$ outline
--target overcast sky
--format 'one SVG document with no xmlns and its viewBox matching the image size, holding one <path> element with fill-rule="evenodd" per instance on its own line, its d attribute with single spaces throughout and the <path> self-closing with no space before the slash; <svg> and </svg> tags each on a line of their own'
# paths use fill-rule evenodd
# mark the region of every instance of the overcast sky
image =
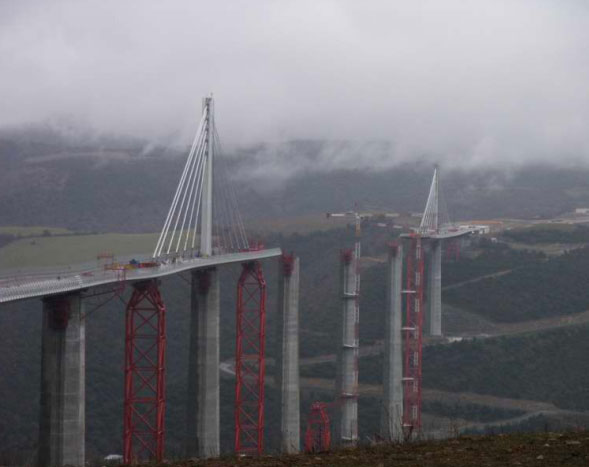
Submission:
<svg viewBox="0 0 589 467">
<path fill-rule="evenodd" d="M 164 141 L 187 142 L 200 112 L 200 98 L 211 90 L 216 97 L 217 121 L 223 140 L 230 145 L 313 138 L 362 142 L 377 140 L 393 141 L 392 161 L 421 156 L 442 161 L 500 163 L 529 160 L 589 161 L 589 1 L 583 0 L 323 0 L 166 1 L 156 0 L 44 1 L 0 0 L 0 126 L 50 119 L 69 119 L 108 132 L 123 132 Z"/>
</svg>

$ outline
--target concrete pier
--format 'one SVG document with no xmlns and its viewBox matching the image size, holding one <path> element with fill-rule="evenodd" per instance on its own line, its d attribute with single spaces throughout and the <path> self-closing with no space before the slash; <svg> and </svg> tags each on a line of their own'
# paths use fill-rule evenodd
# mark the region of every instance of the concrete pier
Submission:
<svg viewBox="0 0 589 467">
<path fill-rule="evenodd" d="M 336 396 L 339 400 L 339 409 L 335 426 L 336 440 L 346 447 L 357 443 L 358 437 L 358 355 L 359 346 L 358 331 L 357 277 L 357 259 L 352 251 L 344 251 L 341 256 L 340 278 L 342 306 L 342 326 L 341 330 L 342 344 L 338 356 L 336 382 Z"/>
<path fill-rule="evenodd" d="M 201 457 L 217 457 L 220 453 L 220 444 L 219 439 L 220 433 L 219 352 L 220 346 L 219 329 L 220 317 L 218 272 L 216 268 L 198 270 L 191 273 L 191 311 L 190 344 L 188 388 L 187 425 L 187 455 Z"/>
<path fill-rule="evenodd" d="M 46 297 L 43 302 L 42 348 L 41 389 L 38 462 L 38 466 L 83 466 L 85 462 L 85 323 L 83 319 L 83 306 L 80 294 Z"/>
<path fill-rule="evenodd" d="M 283 255 L 279 263 L 278 284 L 278 336 L 277 375 L 277 382 L 281 392 L 281 449 L 283 453 L 292 454 L 300 452 L 300 395 L 299 372 L 299 258 L 287 255 Z"/>
<path fill-rule="evenodd" d="M 387 301 L 387 308 L 385 316 L 385 343 L 383 377 L 383 395 L 381 417 L 381 437 L 385 440 L 399 442 L 403 440 L 402 422 L 403 412 L 403 385 L 402 381 L 403 373 L 402 344 L 402 288 L 403 272 L 402 268 L 403 260 L 403 250 L 401 245 L 391 245 L 389 249 L 388 262 Z"/>
<path fill-rule="evenodd" d="M 430 245 L 428 279 L 427 307 L 426 332 L 432 336 L 442 336 L 442 312 L 441 281 L 442 257 L 441 240 L 432 240 Z"/>
</svg>

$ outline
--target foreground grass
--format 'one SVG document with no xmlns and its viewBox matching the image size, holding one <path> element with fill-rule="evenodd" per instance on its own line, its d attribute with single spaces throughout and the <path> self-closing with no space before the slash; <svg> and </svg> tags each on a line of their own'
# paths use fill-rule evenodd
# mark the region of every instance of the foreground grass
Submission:
<svg viewBox="0 0 589 467">
<path fill-rule="evenodd" d="M 568 433 L 516 434 L 488 436 L 464 436 L 456 439 L 405 444 L 367 446 L 354 449 L 339 450 L 328 453 L 290 456 L 266 456 L 259 458 L 238 458 L 232 457 L 202 461 L 192 460 L 176 462 L 168 462 L 164 465 L 183 467 L 227 467 L 231 466 L 264 467 L 308 466 L 312 465 L 325 466 L 427 467 L 471 466 L 485 467 L 526 466 L 589 466 L 589 432 Z"/>
</svg>

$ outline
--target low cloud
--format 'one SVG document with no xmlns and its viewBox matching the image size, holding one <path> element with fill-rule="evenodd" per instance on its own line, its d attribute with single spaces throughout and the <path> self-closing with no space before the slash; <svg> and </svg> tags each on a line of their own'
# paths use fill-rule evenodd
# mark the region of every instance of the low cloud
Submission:
<svg viewBox="0 0 589 467">
<path fill-rule="evenodd" d="M 197 121 L 203 94 L 215 92 L 218 128 L 229 151 L 260 142 L 270 143 L 258 154 L 261 170 L 281 173 L 313 167 L 379 168 L 415 159 L 440 162 L 453 166 L 512 166 L 529 162 L 584 163 L 589 160 L 589 53 L 589 5 L 586 1 L 526 0 L 457 0 L 408 2 L 381 0 L 216 1 L 93 0 L 44 2 L 0 2 L 0 126 L 11 126 L 64 117 L 109 134 L 122 133 L 158 142 L 188 144 Z M 318 161 L 299 160 L 299 154 L 278 149 L 281 142 L 296 140 L 328 140 Z"/>
</svg>

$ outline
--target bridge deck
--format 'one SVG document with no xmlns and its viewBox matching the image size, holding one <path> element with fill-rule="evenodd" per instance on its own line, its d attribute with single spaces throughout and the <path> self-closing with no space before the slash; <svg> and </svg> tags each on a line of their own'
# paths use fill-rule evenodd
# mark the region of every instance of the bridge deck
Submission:
<svg viewBox="0 0 589 467">
<path fill-rule="evenodd" d="M 122 282 L 133 282 L 167 276 L 181 272 L 214 266 L 266 259 L 280 256 L 282 253 L 280 248 L 227 254 L 202 258 L 184 259 L 159 265 L 154 267 L 117 270 L 99 268 L 74 272 L 54 273 L 49 276 L 41 277 L 34 275 L 25 275 L 8 278 L 0 279 L 0 303 L 5 303 L 20 300 L 62 293 L 73 292 L 102 285 L 114 284 Z"/>
<path fill-rule="evenodd" d="M 421 233 L 420 236 L 423 239 L 434 239 L 432 240 L 441 239 L 448 239 L 455 238 L 471 234 L 476 232 L 476 229 L 455 229 L 457 230 L 452 230 L 436 232 L 431 232 Z M 401 234 L 400 237 L 405 238 L 411 238 L 414 234 Z"/>
</svg>

